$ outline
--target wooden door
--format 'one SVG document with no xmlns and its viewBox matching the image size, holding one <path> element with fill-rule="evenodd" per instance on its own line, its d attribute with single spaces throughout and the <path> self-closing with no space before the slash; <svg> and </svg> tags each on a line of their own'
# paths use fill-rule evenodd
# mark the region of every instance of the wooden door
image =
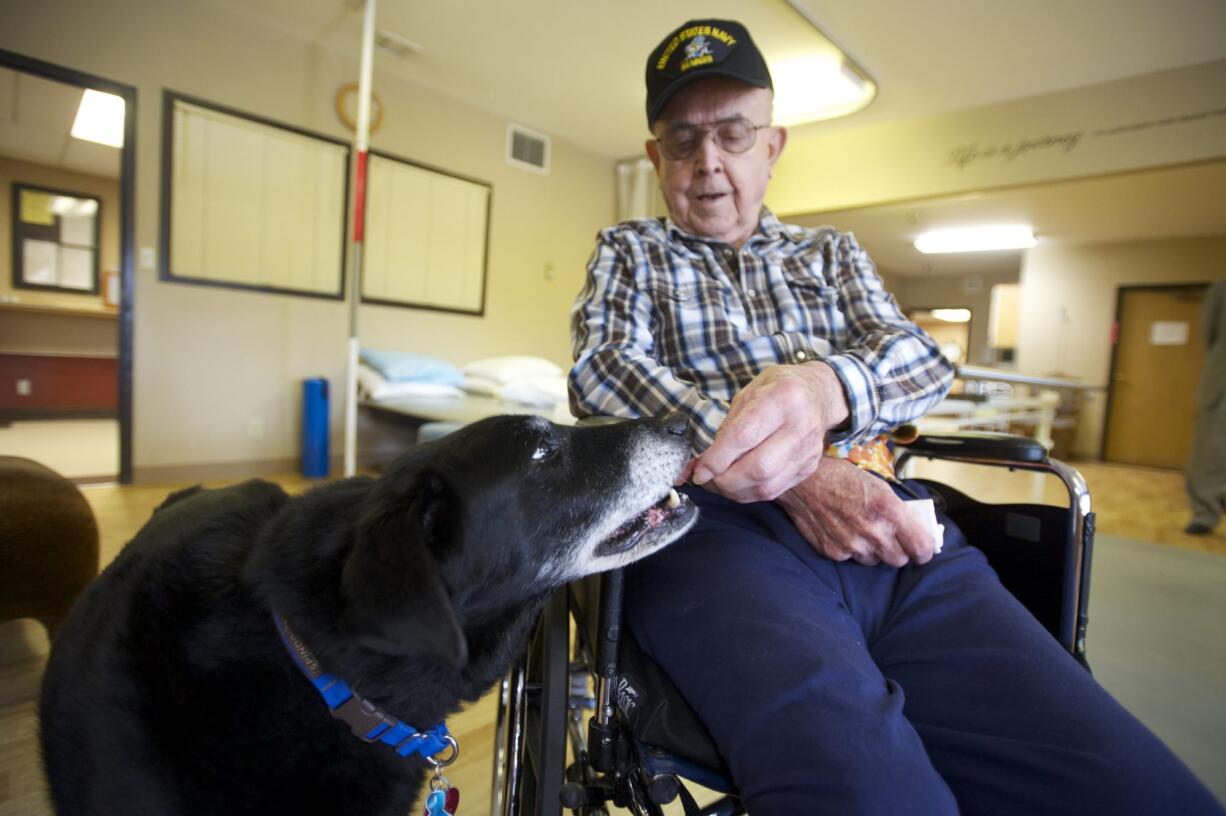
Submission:
<svg viewBox="0 0 1226 816">
<path fill-rule="evenodd" d="M 1201 336 L 1201 312 L 1206 286 L 1120 288 L 1118 304 L 1118 338 L 1113 358 L 1104 441 L 1104 459 L 1113 462 L 1182 470 L 1187 463 L 1193 427 L 1195 399 L 1205 352 Z"/>
</svg>

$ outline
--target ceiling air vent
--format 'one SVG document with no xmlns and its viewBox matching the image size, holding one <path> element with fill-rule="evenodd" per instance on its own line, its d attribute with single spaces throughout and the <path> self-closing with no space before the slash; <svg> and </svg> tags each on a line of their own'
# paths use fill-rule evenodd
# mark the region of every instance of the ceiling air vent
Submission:
<svg viewBox="0 0 1226 816">
<path fill-rule="evenodd" d="M 508 127 L 507 152 L 507 161 L 511 164 L 540 173 L 549 173 L 550 143 L 549 137 L 511 123 Z"/>
</svg>

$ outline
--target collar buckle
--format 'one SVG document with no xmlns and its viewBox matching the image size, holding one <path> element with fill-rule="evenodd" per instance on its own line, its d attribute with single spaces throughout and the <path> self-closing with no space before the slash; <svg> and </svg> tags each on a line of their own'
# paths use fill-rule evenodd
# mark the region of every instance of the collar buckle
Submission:
<svg viewBox="0 0 1226 816">
<path fill-rule="evenodd" d="M 355 694 L 335 708 L 330 710 L 331 715 L 349 726 L 354 736 L 365 742 L 374 742 L 378 733 L 385 730 L 381 725 L 390 726 L 387 719 L 379 709 L 371 703 Z"/>
</svg>

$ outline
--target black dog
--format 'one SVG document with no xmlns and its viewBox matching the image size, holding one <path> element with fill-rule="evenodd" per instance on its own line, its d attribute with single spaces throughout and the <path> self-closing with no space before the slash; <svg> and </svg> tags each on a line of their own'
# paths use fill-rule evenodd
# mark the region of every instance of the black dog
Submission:
<svg viewBox="0 0 1226 816">
<path fill-rule="evenodd" d="M 422 782 L 426 761 L 421 755 L 398 756 L 394 744 L 414 730 L 426 731 L 494 684 L 522 650 L 532 623 L 548 594 L 566 581 L 643 558 L 684 533 L 697 517 L 695 508 L 671 488 L 690 454 L 683 419 L 566 429 L 533 417 L 501 416 L 484 420 L 406 454 L 379 480 L 359 478 L 329 484 L 292 499 L 274 484 L 254 480 L 221 491 L 193 488 L 171 496 L 77 604 L 52 648 L 43 685 L 40 711 L 45 764 L 60 816 L 207 814 L 406 814 Z M 355 695 L 333 713 L 324 697 L 347 684 Z M 322 672 L 344 682 L 323 692 L 304 675 Z M 403 724 L 390 745 L 370 735 L 396 728 L 394 718 Z M 427 754 L 442 746 L 417 737 Z"/>
</svg>

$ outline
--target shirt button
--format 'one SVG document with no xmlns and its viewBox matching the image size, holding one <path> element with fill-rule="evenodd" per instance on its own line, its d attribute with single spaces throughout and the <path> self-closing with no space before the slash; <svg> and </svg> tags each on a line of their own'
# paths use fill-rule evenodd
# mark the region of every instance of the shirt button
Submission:
<svg viewBox="0 0 1226 816">
<path fill-rule="evenodd" d="M 750 298 L 754 298 L 757 294 L 755 290 L 751 288 L 746 291 L 747 296 Z"/>
<path fill-rule="evenodd" d="M 723 253 L 726 258 L 731 258 L 735 254 L 733 249 L 730 247 L 726 247 L 723 249 Z"/>
<path fill-rule="evenodd" d="M 796 359 L 803 361 L 808 357 L 805 351 L 801 350 L 796 352 Z"/>
</svg>

